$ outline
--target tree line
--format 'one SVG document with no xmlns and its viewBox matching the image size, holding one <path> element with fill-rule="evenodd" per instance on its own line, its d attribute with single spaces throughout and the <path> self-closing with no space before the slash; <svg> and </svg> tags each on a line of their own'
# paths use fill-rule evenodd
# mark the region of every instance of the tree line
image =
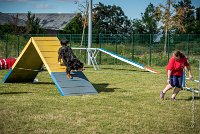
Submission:
<svg viewBox="0 0 200 134">
<path fill-rule="evenodd" d="M 100 2 L 94 6 L 92 10 L 93 14 L 92 18 L 93 30 L 93 34 L 124 34 L 124 35 L 133 33 L 134 34 L 156 34 L 160 32 L 167 34 L 168 32 L 172 33 L 181 34 L 185 33 L 190 34 L 200 34 L 200 7 L 196 8 L 192 5 L 191 0 L 182 0 L 177 2 L 177 3 L 171 0 L 166 0 L 166 5 L 160 5 L 162 4 L 156 6 L 151 3 L 150 2 L 143 13 L 141 13 L 141 19 L 130 19 L 126 16 L 124 12 L 120 6 L 112 5 L 106 5 Z M 13 21 L 9 23 L 0 26 L 0 34 L 10 33 L 17 34 L 23 33 L 30 34 L 40 34 L 46 31 L 39 26 L 40 21 L 35 15 L 28 12 L 26 24 L 25 28 L 21 26 L 17 26 L 18 22 L 18 15 L 13 16 Z M 82 34 L 84 29 L 87 34 L 87 15 L 82 13 L 85 11 L 82 10 L 82 12 L 78 13 L 65 27 L 63 30 L 59 31 L 59 33 L 68 34 Z"/>
<path fill-rule="evenodd" d="M 129 19 L 125 14 L 120 6 L 112 5 L 106 5 L 100 2 L 96 5 L 94 7 L 92 11 L 93 13 L 93 34 L 128 34 L 132 33 L 137 34 L 156 34 L 163 31 L 163 33 L 169 32 L 179 34 L 185 34 L 183 33 L 192 34 L 200 34 L 200 7 L 196 8 L 193 6 L 191 0 L 182 0 L 177 2 L 170 0 L 166 0 L 166 5 L 159 5 L 155 6 L 150 2 L 143 13 L 141 13 L 141 19 Z M 80 13 L 68 24 L 67 24 L 62 33 L 78 34 L 82 33 L 83 25 L 86 17 Z M 87 26 L 86 29 L 87 32 Z"/>
</svg>

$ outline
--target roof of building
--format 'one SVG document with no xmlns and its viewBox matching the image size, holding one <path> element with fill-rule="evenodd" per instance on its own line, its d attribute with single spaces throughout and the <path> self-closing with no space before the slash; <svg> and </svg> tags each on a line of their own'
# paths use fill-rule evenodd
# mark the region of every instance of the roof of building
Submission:
<svg viewBox="0 0 200 134">
<path fill-rule="evenodd" d="M 14 23 L 14 16 L 3 13 L 0 13 L 0 25 L 2 25 L 8 23 Z M 19 19 L 18 20 L 18 24 L 16 25 L 21 26 L 25 26 L 26 24 L 25 20 Z"/>
<path fill-rule="evenodd" d="M 32 13 L 32 15 L 34 14 L 36 18 L 39 18 L 40 20 L 40 26 L 45 29 L 59 30 L 63 30 L 63 29 L 66 25 L 68 23 L 77 15 L 74 13 Z M 7 23 L 12 20 L 12 16 L 16 16 L 17 14 L 17 13 L 0 13 L 0 24 L 4 24 Z M 25 25 L 25 23 L 27 20 L 27 13 L 18 13 L 19 22 L 19 25 Z"/>
</svg>

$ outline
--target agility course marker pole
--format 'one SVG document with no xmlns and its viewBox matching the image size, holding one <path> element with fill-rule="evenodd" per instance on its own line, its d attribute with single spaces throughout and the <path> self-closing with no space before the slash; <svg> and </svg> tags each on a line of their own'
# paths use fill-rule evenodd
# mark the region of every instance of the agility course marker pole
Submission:
<svg viewBox="0 0 200 134">
<path fill-rule="evenodd" d="M 195 106 L 194 99 L 195 101 L 194 97 L 195 98 L 194 92 L 195 92 L 193 88 L 192 89 L 192 106 L 191 110 L 192 114 L 192 118 L 191 123 L 192 123 L 191 127 L 194 128 L 195 122 Z"/>
</svg>

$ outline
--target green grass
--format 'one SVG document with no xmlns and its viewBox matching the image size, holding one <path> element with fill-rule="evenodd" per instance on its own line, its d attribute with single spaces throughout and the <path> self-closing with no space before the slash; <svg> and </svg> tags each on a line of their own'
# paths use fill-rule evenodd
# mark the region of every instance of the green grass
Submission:
<svg viewBox="0 0 200 134">
<path fill-rule="evenodd" d="M 102 65 L 100 70 L 94 71 L 92 67 L 87 67 L 84 72 L 88 78 L 100 94 L 94 95 L 74 96 L 66 97 L 62 97 L 58 92 L 56 87 L 52 81 L 47 71 L 41 72 L 38 76 L 39 81 L 37 84 L 25 83 L 14 83 L 0 84 L 0 133 L 23 133 L 27 134 L 28 133 L 65 133 L 93 134 L 91 133 L 108 134 L 112 133 L 121 134 L 142 134 L 159 134 L 163 133 L 184 134 L 196 134 L 200 132 L 200 98 L 195 95 L 195 127 L 191 128 L 192 113 L 191 112 L 192 105 L 191 100 L 192 93 L 187 91 L 181 91 L 177 97 L 178 101 L 174 102 L 169 100 L 172 91 L 170 91 L 166 94 L 166 98 L 163 102 L 159 98 L 159 93 L 165 86 L 166 82 L 165 67 L 156 67 L 154 68 L 162 73 L 160 74 L 154 74 L 128 66 L 122 66 Z M 7 71 L 4 70 L 0 72 L 0 80 L 2 81 Z M 197 68 L 193 68 L 194 75 L 196 79 L 198 78 Z M 191 86 L 197 88 L 198 84 L 188 83 Z"/>
</svg>

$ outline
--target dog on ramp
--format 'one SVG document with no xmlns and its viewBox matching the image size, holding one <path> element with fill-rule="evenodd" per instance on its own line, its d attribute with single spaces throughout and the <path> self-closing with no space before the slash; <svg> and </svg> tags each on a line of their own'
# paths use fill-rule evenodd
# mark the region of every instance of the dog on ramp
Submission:
<svg viewBox="0 0 200 134">
<path fill-rule="evenodd" d="M 82 62 L 76 57 L 71 48 L 69 45 L 69 41 L 65 39 L 63 39 L 60 41 L 61 45 L 61 46 L 58 51 L 58 62 L 61 66 L 61 61 L 62 59 L 63 63 L 66 67 L 66 73 L 67 78 L 71 79 L 73 78 L 71 74 L 69 73 L 73 70 L 78 71 L 83 71 L 83 66 L 84 66 Z"/>
</svg>

